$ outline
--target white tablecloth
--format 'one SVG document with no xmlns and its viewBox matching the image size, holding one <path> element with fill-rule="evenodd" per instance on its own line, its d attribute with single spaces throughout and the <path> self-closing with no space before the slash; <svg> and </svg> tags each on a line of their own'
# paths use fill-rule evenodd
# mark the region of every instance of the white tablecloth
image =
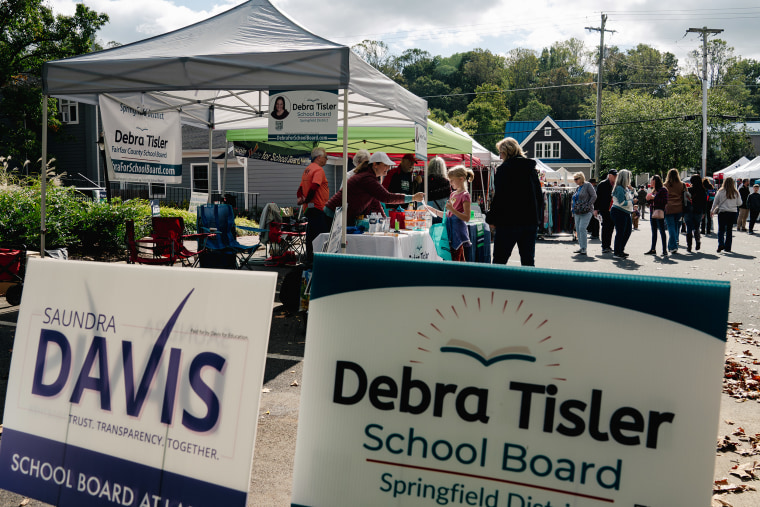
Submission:
<svg viewBox="0 0 760 507">
<path fill-rule="evenodd" d="M 406 259 L 441 260 L 437 253 L 432 239 L 427 231 L 403 231 L 397 236 L 374 234 L 350 234 L 346 237 L 347 245 L 346 254 L 390 257 Z M 323 247 L 329 236 L 329 233 L 322 233 L 314 239 L 313 244 L 314 252 L 321 252 Z"/>
</svg>

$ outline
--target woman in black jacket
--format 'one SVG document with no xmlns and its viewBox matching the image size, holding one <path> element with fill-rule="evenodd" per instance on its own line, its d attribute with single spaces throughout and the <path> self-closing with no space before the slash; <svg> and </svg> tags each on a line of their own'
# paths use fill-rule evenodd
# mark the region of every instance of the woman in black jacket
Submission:
<svg viewBox="0 0 760 507">
<path fill-rule="evenodd" d="M 707 208 L 707 194 L 699 175 L 692 175 L 690 179 L 691 187 L 688 189 L 691 196 L 690 205 L 686 208 L 684 217 L 687 229 L 686 240 L 687 238 L 687 252 L 692 252 L 692 238 L 695 242 L 696 250 L 700 250 L 701 246 L 701 240 L 700 231 L 702 218 Z"/>
<path fill-rule="evenodd" d="M 493 264 L 506 264 L 515 246 L 517 244 L 522 266 L 534 266 L 535 244 L 539 225 L 543 218 L 543 198 L 535 161 L 526 157 L 519 144 L 514 138 L 508 137 L 496 144 L 502 163 L 497 170 L 494 178 L 495 190 L 488 216 L 488 222 L 495 230 Z"/>
</svg>

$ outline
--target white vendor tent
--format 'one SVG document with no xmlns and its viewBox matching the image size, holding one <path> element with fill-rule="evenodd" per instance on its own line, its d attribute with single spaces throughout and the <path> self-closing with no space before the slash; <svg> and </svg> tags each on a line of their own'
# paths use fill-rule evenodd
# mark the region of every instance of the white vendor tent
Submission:
<svg viewBox="0 0 760 507">
<path fill-rule="evenodd" d="M 724 168 L 719 171 L 715 171 L 713 174 L 713 178 L 721 178 L 726 176 L 728 172 L 733 171 L 737 169 L 750 161 L 744 156 L 732 164 Z"/>
<path fill-rule="evenodd" d="M 561 179 L 560 173 L 556 171 L 538 159 L 533 159 L 536 163 L 536 169 L 540 172 L 544 179 L 557 181 Z"/>
<path fill-rule="evenodd" d="M 734 169 L 725 172 L 723 177 L 731 177 L 736 180 L 747 179 L 751 180 L 760 178 L 760 157 L 756 157 L 750 161 Z"/>
<path fill-rule="evenodd" d="M 211 18 L 179 30 L 120 47 L 47 63 L 43 67 L 43 100 L 51 96 L 97 105 L 99 95 L 106 95 L 133 109 L 155 113 L 170 110 L 181 110 L 183 123 L 217 129 L 266 127 L 268 122 L 268 90 L 341 90 L 339 125 L 411 126 L 415 123 L 426 124 L 427 103 L 409 92 L 369 65 L 351 51 L 350 47 L 332 42 L 309 32 L 277 9 L 267 0 L 250 0 L 230 10 Z M 43 128 L 43 167 L 47 156 L 47 129 Z M 42 246 L 44 250 L 45 215 L 43 182 Z M 43 106 L 43 125 L 47 125 L 47 108 Z"/>
</svg>

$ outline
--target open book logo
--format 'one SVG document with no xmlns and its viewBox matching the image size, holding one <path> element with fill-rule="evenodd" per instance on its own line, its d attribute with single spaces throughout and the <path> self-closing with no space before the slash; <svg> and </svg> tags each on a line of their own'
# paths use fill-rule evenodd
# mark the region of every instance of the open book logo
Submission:
<svg viewBox="0 0 760 507">
<path fill-rule="evenodd" d="M 535 373 L 541 372 L 554 381 L 566 381 L 561 363 L 564 348 L 550 332 L 557 327 L 549 323 L 549 319 L 541 316 L 550 305 L 535 295 L 526 301 L 521 293 L 510 291 L 490 291 L 472 290 L 453 297 L 445 303 L 436 305 L 426 316 L 427 324 L 417 331 L 416 349 L 408 361 L 413 364 L 435 363 L 444 354 L 450 358 L 456 358 L 455 354 L 470 357 L 486 367 L 499 363 L 510 362 L 510 369 L 530 368 Z M 484 330 L 490 330 L 496 334 L 480 337 Z"/>
<path fill-rule="evenodd" d="M 465 341 L 456 339 L 452 339 L 444 346 L 440 348 L 440 351 L 446 353 L 457 353 L 472 357 L 477 360 L 486 367 L 498 362 L 512 360 L 516 360 L 530 362 L 536 362 L 536 357 L 532 355 L 529 348 L 524 346 L 513 346 L 500 348 L 487 355 L 484 351 L 472 343 Z"/>
</svg>

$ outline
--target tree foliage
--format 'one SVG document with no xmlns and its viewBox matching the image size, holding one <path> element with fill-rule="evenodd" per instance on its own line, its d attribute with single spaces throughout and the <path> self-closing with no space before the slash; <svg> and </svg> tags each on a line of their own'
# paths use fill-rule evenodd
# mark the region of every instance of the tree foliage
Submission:
<svg viewBox="0 0 760 507">
<path fill-rule="evenodd" d="M 635 173 L 663 174 L 672 167 L 682 170 L 700 167 L 702 147 L 701 94 L 683 88 L 680 92 L 668 93 L 663 99 L 644 91 L 628 91 L 620 95 L 615 92 L 603 92 L 603 99 L 601 146 L 601 158 L 602 168 L 628 169 Z M 736 130 L 734 120 L 722 116 L 747 114 L 747 108 L 738 103 L 726 91 L 714 90 L 708 96 L 708 110 L 711 145 L 722 147 L 723 156 L 714 158 L 708 172 L 726 165 L 751 150 L 745 134 Z M 595 105 L 589 102 L 584 110 L 590 116 Z"/>
<path fill-rule="evenodd" d="M 47 61 L 64 58 L 90 52 L 97 30 L 109 20 L 107 15 L 98 13 L 81 4 L 77 4 L 75 13 L 71 16 L 54 15 L 51 8 L 44 4 L 42 0 L 3 0 L 0 4 L 0 67 L 3 71 L 0 75 L 0 122 L 4 126 L 0 131 L 0 152 L 23 161 L 27 154 L 41 152 L 39 138 L 41 130 L 41 86 L 42 64 Z M 60 124 L 55 118 L 56 100 L 49 100 L 51 112 L 49 125 L 55 129 Z"/>
</svg>

